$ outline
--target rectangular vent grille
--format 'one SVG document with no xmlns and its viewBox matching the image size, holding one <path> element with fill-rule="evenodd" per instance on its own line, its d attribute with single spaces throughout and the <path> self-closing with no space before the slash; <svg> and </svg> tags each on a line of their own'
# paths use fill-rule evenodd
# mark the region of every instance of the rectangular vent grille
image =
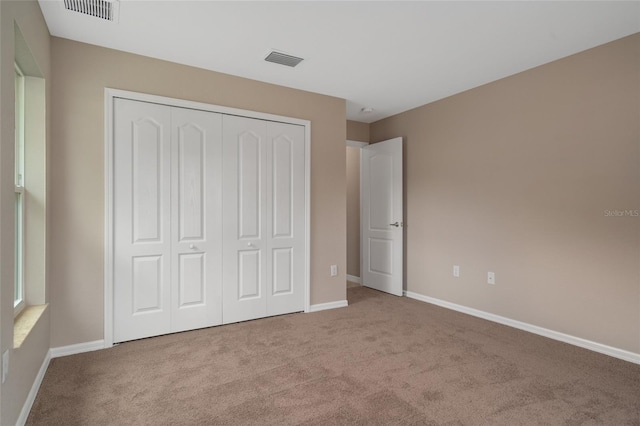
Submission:
<svg viewBox="0 0 640 426">
<path fill-rule="evenodd" d="M 114 21 L 114 5 L 112 1 L 100 0 L 64 0 L 64 5 L 66 9 L 110 21 Z"/>
<path fill-rule="evenodd" d="M 283 53 L 272 51 L 265 59 L 265 61 L 287 66 L 292 67 L 296 66 L 303 61 L 303 58 L 296 57 L 291 55 L 288 55 Z"/>
</svg>

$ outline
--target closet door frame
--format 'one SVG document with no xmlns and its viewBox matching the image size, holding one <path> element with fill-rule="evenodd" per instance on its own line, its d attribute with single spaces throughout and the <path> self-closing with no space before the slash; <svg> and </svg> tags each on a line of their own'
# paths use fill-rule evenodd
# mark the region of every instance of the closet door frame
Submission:
<svg viewBox="0 0 640 426">
<path fill-rule="evenodd" d="M 193 109 L 223 114 L 232 115 L 303 126 L 305 130 L 305 207 L 304 290 L 304 312 L 310 312 L 310 167 L 311 121 L 270 114 L 197 102 L 122 90 L 109 88 L 105 88 L 104 119 L 104 154 L 105 158 L 104 167 L 105 200 L 104 209 L 104 348 L 113 347 L 114 303 L 114 176 L 114 101 L 118 98 L 159 104 L 173 107 Z"/>
</svg>

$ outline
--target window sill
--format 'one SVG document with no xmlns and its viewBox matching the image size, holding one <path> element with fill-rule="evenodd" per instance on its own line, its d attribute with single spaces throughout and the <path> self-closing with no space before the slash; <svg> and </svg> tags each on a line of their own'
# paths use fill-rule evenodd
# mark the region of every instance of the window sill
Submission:
<svg viewBox="0 0 640 426">
<path fill-rule="evenodd" d="M 19 315 L 14 319 L 14 337 L 13 348 L 16 349 L 20 348 L 23 343 L 40 318 L 47 308 L 48 304 L 42 305 L 34 305 L 25 307 Z"/>
</svg>

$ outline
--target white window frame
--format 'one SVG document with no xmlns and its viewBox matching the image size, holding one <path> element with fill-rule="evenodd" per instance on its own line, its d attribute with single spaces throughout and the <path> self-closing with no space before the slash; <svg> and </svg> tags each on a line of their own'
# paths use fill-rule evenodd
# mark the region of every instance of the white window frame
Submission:
<svg viewBox="0 0 640 426">
<path fill-rule="evenodd" d="M 24 153 L 25 131 L 25 83 L 24 74 L 16 63 L 14 64 L 15 70 L 15 91 L 16 93 L 15 104 L 15 180 L 14 184 L 15 192 L 15 228 L 14 295 L 14 317 L 18 315 L 24 308 L 26 304 L 26 297 L 24 273 L 25 243 L 25 204 L 26 192 L 24 186 Z"/>
</svg>

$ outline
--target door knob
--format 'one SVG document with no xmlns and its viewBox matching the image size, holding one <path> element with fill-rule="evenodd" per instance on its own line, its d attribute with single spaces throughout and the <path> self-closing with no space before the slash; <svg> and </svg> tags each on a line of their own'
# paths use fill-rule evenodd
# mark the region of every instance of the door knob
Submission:
<svg viewBox="0 0 640 426">
<path fill-rule="evenodd" d="M 400 226 L 399 222 L 396 221 L 396 222 L 390 224 L 390 226 L 398 227 Z"/>
<path fill-rule="evenodd" d="M 194 250 L 196 249 L 196 246 L 194 244 L 190 244 L 189 247 L 189 249 Z"/>
<path fill-rule="evenodd" d="M 247 243 L 248 248 L 249 247 L 253 247 L 253 245 L 250 241 L 249 243 Z"/>
</svg>

